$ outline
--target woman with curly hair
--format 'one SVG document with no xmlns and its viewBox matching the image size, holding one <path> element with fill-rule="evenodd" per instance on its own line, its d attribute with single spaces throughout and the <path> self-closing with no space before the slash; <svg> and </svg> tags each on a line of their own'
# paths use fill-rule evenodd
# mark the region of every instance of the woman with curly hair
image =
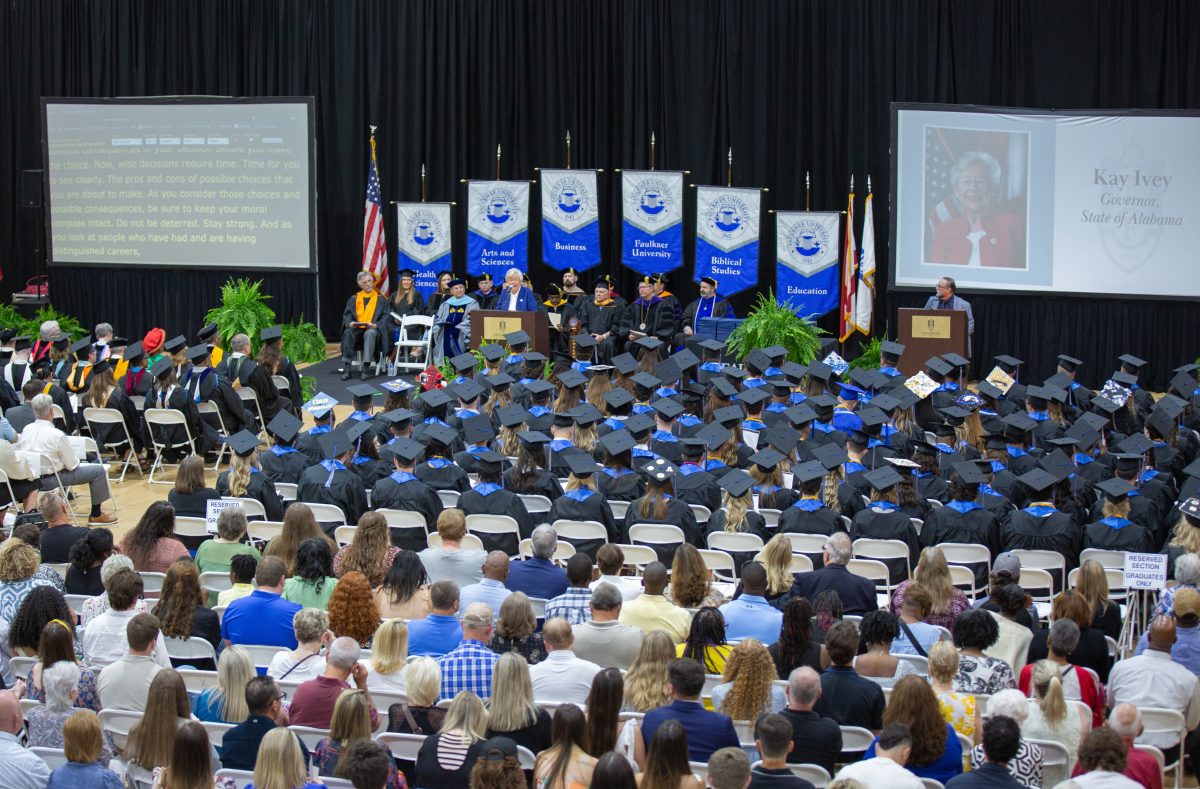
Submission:
<svg viewBox="0 0 1200 789">
<path fill-rule="evenodd" d="M 45 697 L 42 679 L 43 669 L 65 660 L 79 666 L 79 676 L 77 687 L 78 696 L 74 703 L 74 707 L 91 709 L 98 712 L 101 708 L 97 687 L 95 674 L 90 669 L 80 665 L 76 655 L 74 630 L 67 621 L 55 619 L 48 622 L 42 629 L 37 655 L 38 660 L 31 669 L 26 679 L 25 698 L 44 701 Z"/>
<path fill-rule="evenodd" d="M 194 636 L 202 638 L 212 644 L 215 649 L 219 649 L 221 641 L 219 617 L 216 612 L 204 606 L 205 595 L 200 583 L 198 570 L 194 562 L 189 559 L 180 559 L 171 564 L 167 571 L 160 597 L 152 613 L 159 619 L 163 637 L 186 639 Z M 213 671 L 216 667 L 210 660 L 179 659 L 179 665 L 196 663 L 196 668 Z"/>
<path fill-rule="evenodd" d="M 338 582 L 333 575 L 333 557 L 327 542 L 317 539 L 308 539 L 301 544 L 296 555 L 294 574 L 286 580 L 282 597 L 287 600 L 298 603 L 307 608 L 324 609 Z"/>
<path fill-rule="evenodd" d="M 164 573 L 175 560 L 189 556 L 186 546 L 174 536 L 175 511 L 171 505 L 164 501 L 156 501 L 150 505 L 132 530 L 125 535 L 120 544 L 122 552 L 133 560 L 135 570 L 139 572 L 157 572 Z"/>
<path fill-rule="evenodd" d="M 24 541 L 15 537 L 11 537 L 0 544 L 0 618 L 11 621 L 25 599 L 36 587 L 49 586 L 58 591 L 50 581 L 36 575 L 40 565 L 40 556 L 37 550 Z"/>
<path fill-rule="evenodd" d="M 542 634 L 536 632 L 536 617 L 528 597 L 522 592 L 514 592 L 506 597 L 501 604 L 492 638 L 489 643 L 489 647 L 492 651 L 502 655 L 509 652 L 517 652 L 531 665 L 545 660 L 546 652 Z"/>
<path fill-rule="evenodd" d="M 767 648 L 774 662 L 778 679 L 787 680 L 795 668 L 807 666 L 819 673 L 823 670 L 823 664 L 828 662 L 827 658 L 823 660 L 821 645 L 814 637 L 813 614 L 812 606 L 805 597 L 795 597 L 788 601 L 784 608 L 784 612 L 779 640 Z"/>
<path fill-rule="evenodd" d="M 963 613 L 955 623 L 953 630 L 953 640 L 960 653 L 959 668 L 953 682 L 953 691 L 961 693 L 986 694 L 991 695 L 1008 688 L 1016 688 L 1017 682 L 1011 667 L 1005 660 L 985 655 L 984 651 L 996 643 L 999 637 L 999 627 L 994 616 L 988 611 L 972 609 Z"/>
<path fill-rule="evenodd" d="M 401 549 L 396 554 L 381 584 L 373 593 L 383 619 L 422 619 L 430 613 L 429 587 L 430 583 L 427 572 L 418 554 L 411 550 Z"/>
<path fill-rule="evenodd" d="M 676 656 L 695 660 L 703 666 L 706 674 L 722 674 L 731 649 L 726 640 L 724 617 L 718 609 L 709 607 L 699 609 L 693 617 L 686 640 L 676 647 Z"/>
<path fill-rule="evenodd" d="M 670 693 L 665 679 L 667 675 L 667 666 L 676 656 L 676 648 L 666 631 L 656 630 L 645 634 L 638 655 L 625 676 L 625 686 L 624 711 L 647 712 L 670 703 Z"/>
<path fill-rule="evenodd" d="M 281 533 L 269 542 L 263 554 L 265 556 L 278 556 L 288 565 L 288 576 L 294 574 L 296 555 L 300 545 L 307 539 L 319 539 L 328 543 L 331 552 L 337 552 L 336 543 L 321 529 L 310 508 L 302 503 L 292 503 L 285 511 Z"/>
<path fill-rule="evenodd" d="M 52 587 L 46 586 L 38 586 L 27 595 L 11 620 L 8 634 L 9 654 L 16 656 L 24 656 L 33 657 L 38 655 L 42 633 L 46 625 L 55 620 L 65 623 L 73 636 L 75 635 L 74 618 L 66 601 L 62 594 Z M 76 640 L 75 655 L 82 657 L 80 644 Z"/>
<path fill-rule="evenodd" d="M 350 572 L 357 572 L 365 576 L 372 587 L 378 587 L 382 582 L 400 549 L 391 545 L 390 532 L 385 516 L 377 512 L 365 512 L 359 520 L 351 543 L 338 551 L 332 563 L 333 574 L 339 578 Z"/>
<path fill-rule="evenodd" d="M 901 631 L 898 617 L 890 612 L 879 609 L 866 613 L 860 624 L 860 634 L 867 647 L 867 653 L 854 657 L 853 666 L 859 675 L 868 678 L 886 688 L 894 685 L 899 679 L 916 671 L 912 663 L 898 658 L 890 653 L 892 644 L 899 636 Z"/>
<path fill-rule="evenodd" d="M 910 583 L 919 583 L 928 591 L 932 601 L 931 611 L 925 621 L 930 624 L 950 629 L 961 613 L 970 607 L 970 602 L 964 592 L 954 587 L 950 575 L 949 566 L 941 549 L 935 546 L 929 546 L 922 551 L 917 565 L 914 569 L 911 580 L 906 579 L 897 586 L 891 598 L 891 610 L 898 617 L 902 611 L 905 591 Z"/>
<path fill-rule="evenodd" d="M 943 719 L 936 695 L 925 680 L 918 676 L 906 676 L 895 685 L 883 716 L 883 725 L 902 724 L 909 728 L 912 735 L 912 749 L 905 767 L 919 778 L 929 778 L 944 783 L 963 772 L 963 756 L 962 747 L 952 726 Z M 864 754 L 863 759 L 875 758 L 876 745 L 874 741 Z"/>
<path fill-rule="evenodd" d="M 759 640 L 751 638 L 737 643 L 731 651 L 722 675 L 722 683 L 713 688 L 712 701 L 714 709 L 736 720 L 754 721 L 762 714 L 778 712 L 786 706 L 786 698 L 782 688 L 774 684 L 776 675 L 773 661 L 766 647 Z"/>
<path fill-rule="evenodd" d="M 842 621 L 844 606 L 836 590 L 829 589 L 819 593 L 813 601 L 814 617 L 815 623 L 820 632 L 818 636 L 821 641 L 825 634 L 834 623 Z"/>
<path fill-rule="evenodd" d="M 336 637 L 347 636 L 352 638 L 364 648 L 369 648 L 374 634 L 380 622 L 379 612 L 374 600 L 370 585 L 363 573 L 349 572 L 342 576 L 329 599 L 328 608 L 330 627 Z"/>
<path fill-rule="evenodd" d="M 104 591 L 101 569 L 102 564 L 112 553 L 114 546 L 113 533 L 108 528 L 98 527 L 92 529 L 83 537 L 79 539 L 71 546 L 68 557 L 69 564 L 63 590 L 65 594 L 80 594 L 90 596 L 101 595 Z"/>
<path fill-rule="evenodd" d="M 682 608 L 700 608 L 716 606 L 722 603 L 724 599 L 720 591 L 714 588 L 710 581 L 710 573 L 699 551 L 689 543 L 683 543 L 675 550 L 671 572 L 671 582 L 663 594 L 667 599 Z"/>
</svg>

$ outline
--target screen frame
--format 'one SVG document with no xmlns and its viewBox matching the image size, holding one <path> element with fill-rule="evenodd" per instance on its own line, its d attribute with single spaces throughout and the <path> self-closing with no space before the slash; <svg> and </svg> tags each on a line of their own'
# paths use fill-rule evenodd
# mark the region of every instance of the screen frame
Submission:
<svg viewBox="0 0 1200 789">
<path fill-rule="evenodd" d="M 1068 117 L 1187 117 L 1200 118 L 1200 110 L 1127 108 L 1119 109 L 1056 109 L 994 106 L 990 105 L 930 103 L 922 102 L 890 102 L 891 122 L 889 148 L 892 197 L 889 201 L 889 240 L 888 292 L 905 293 L 930 293 L 935 282 L 922 286 L 896 284 L 897 203 L 896 191 L 898 184 L 898 123 L 900 110 L 908 110 L 986 114 L 1029 115 Z M 1024 290 L 1012 288 L 967 287 L 956 289 L 956 293 L 1019 297 L 1072 297 L 1112 300 L 1195 301 L 1197 296 L 1161 294 L 1124 294 L 1046 289 L 1040 290 Z"/>
<path fill-rule="evenodd" d="M 58 262 L 54 260 L 52 227 L 50 222 L 51 204 L 47 109 L 49 105 L 83 105 L 138 106 L 285 104 L 304 105 L 307 113 L 309 176 L 308 182 L 309 220 L 309 262 L 307 266 L 267 266 L 264 271 L 283 273 L 290 272 L 319 273 L 317 234 L 317 169 L 315 96 L 274 96 L 252 97 L 190 96 L 173 96 L 102 98 L 77 97 L 41 97 L 40 104 L 42 132 L 41 139 L 44 202 L 43 229 L 45 234 L 47 267 L 145 268 L 229 271 L 247 271 L 245 264 L 153 262 L 137 263 L 98 261 L 84 261 Z"/>
</svg>

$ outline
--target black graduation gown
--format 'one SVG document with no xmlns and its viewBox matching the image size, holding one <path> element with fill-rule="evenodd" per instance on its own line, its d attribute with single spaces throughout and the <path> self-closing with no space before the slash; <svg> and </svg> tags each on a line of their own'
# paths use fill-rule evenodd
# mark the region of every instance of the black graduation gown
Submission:
<svg viewBox="0 0 1200 789">
<path fill-rule="evenodd" d="M 534 527 L 533 521 L 521 499 L 514 493 L 491 483 L 482 483 L 476 488 L 469 489 L 460 496 L 458 507 L 465 515 L 486 514 L 509 516 L 516 519 L 521 539 L 530 538 Z M 503 550 L 510 556 L 518 555 L 520 542 L 510 535 L 499 536 L 480 533 L 479 536 L 483 542 L 485 551 Z"/>
<path fill-rule="evenodd" d="M 1128 499 L 1130 506 L 1130 512 L 1126 517 L 1143 527 L 1156 543 L 1161 544 L 1165 538 L 1168 530 L 1164 523 L 1158 506 L 1150 497 L 1143 495 L 1130 495 Z M 1087 519 L 1092 522 L 1099 521 L 1103 516 L 1103 501 L 1097 501 L 1091 508 Z"/>
<path fill-rule="evenodd" d="M 835 428 L 828 424 L 822 424 L 815 422 L 812 425 L 809 441 L 813 448 L 832 443 L 839 447 L 844 448 L 848 438 L 844 432 Z"/>
<path fill-rule="evenodd" d="M 574 309 L 567 300 L 557 305 L 552 305 L 547 301 L 543 301 L 539 307 L 539 311 L 548 314 L 554 313 L 560 316 L 560 328 L 556 329 L 551 322 L 549 329 L 549 334 L 552 359 L 569 358 L 569 351 L 570 321 L 574 314 Z"/>
<path fill-rule="evenodd" d="M 320 436 L 329 433 L 331 428 L 314 428 L 299 433 L 292 445 L 308 458 L 308 465 L 317 465 L 323 458 L 323 453 L 319 442 Z M 321 432 L 313 433 L 318 430 Z"/>
<path fill-rule="evenodd" d="M 276 491 L 274 484 L 267 475 L 259 471 L 253 471 L 250 476 L 244 497 L 256 499 L 264 505 L 267 520 L 279 522 L 283 520 L 284 510 L 282 499 Z M 217 490 L 222 497 L 230 497 L 229 481 L 230 471 L 226 470 L 220 473 L 217 480 Z"/>
<path fill-rule="evenodd" d="M 759 512 L 751 510 L 746 512 L 746 518 L 742 532 L 756 535 L 765 543 L 770 540 L 773 535 L 767 529 L 765 519 Z M 706 541 L 709 534 L 725 532 L 726 513 L 722 508 L 713 512 L 707 524 L 702 527 L 705 533 Z M 740 576 L 743 566 L 748 562 L 753 560 L 758 551 L 733 551 L 729 554 L 734 561 L 736 573 Z"/>
<path fill-rule="evenodd" d="M 628 336 L 628 320 L 625 303 L 614 299 L 604 305 L 597 305 L 593 299 L 582 299 L 575 307 L 576 317 L 580 319 L 579 332 L 593 334 L 612 333 L 610 337 L 596 346 L 596 358 L 598 363 L 607 364 L 618 351 L 618 339 Z"/>
<path fill-rule="evenodd" d="M 993 557 L 999 553 L 1000 524 L 995 514 L 982 507 L 962 512 L 950 506 L 933 509 L 926 519 L 920 535 L 920 544 L 922 548 L 948 543 L 978 544 L 987 547 Z M 975 576 L 976 586 L 986 585 L 988 581 L 988 568 L 986 564 L 972 566 Z"/>
<path fill-rule="evenodd" d="M 153 383 L 153 378 L 143 366 L 140 370 L 128 369 L 122 378 L 117 381 L 119 388 L 128 396 L 140 396 L 145 397 L 149 392 Z"/>
<path fill-rule="evenodd" d="M 292 405 L 288 399 L 281 396 L 268 370 L 249 357 L 232 358 L 227 356 L 218 369 L 224 368 L 223 376 L 232 383 L 236 382 L 241 386 L 254 390 L 264 422 L 269 423 L 282 408 Z"/>
<path fill-rule="evenodd" d="M 840 514 L 852 519 L 857 513 L 865 509 L 866 505 L 862 496 L 849 484 L 843 482 L 838 486 L 837 499 L 840 510 Z"/>
<path fill-rule="evenodd" d="M 950 500 L 950 490 L 949 486 L 944 478 L 930 472 L 923 476 L 915 475 L 917 495 L 924 499 L 935 499 L 944 503 Z"/>
<path fill-rule="evenodd" d="M 167 397 L 165 407 L 182 412 L 193 440 L 197 454 L 203 456 L 216 445 L 216 435 L 201 418 L 195 403 L 182 387 L 174 386 Z M 184 430 L 176 426 L 165 429 L 162 443 L 169 445 L 186 441 Z M 156 387 L 146 401 L 146 408 L 158 408 L 160 392 Z M 169 458 L 177 458 L 189 453 L 187 449 L 171 449 L 164 454 Z M 155 436 L 164 429 L 155 426 Z M 146 439 L 149 446 L 149 432 Z"/>
<path fill-rule="evenodd" d="M 605 526 L 608 542 L 615 543 L 620 542 L 620 535 L 610 506 L 601 494 L 584 488 L 567 492 L 553 500 L 548 518 L 551 523 L 561 520 L 595 521 Z M 577 551 L 585 553 L 594 561 L 596 552 L 603 543 L 598 540 L 571 540 Z"/>
<path fill-rule="evenodd" d="M 877 501 L 854 516 L 849 533 L 850 539 L 869 538 L 884 540 L 900 540 L 908 546 L 909 560 L 907 567 L 915 569 L 919 556 L 919 542 L 916 529 L 905 513 L 898 509 L 881 510 Z M 883 562 L 889 567 L 890 579 L 893 586 L 908 578 L 905 561 L 899 559 L 893 559 Z"/>
<path fill-rule="evenodd" d="M 692 328 L 694 333 L 698 330 L 697 319 L 697 314 L 699 310 L 700 300 L 698 299 L 689 304 L 682 312 L 680 331 L 687 327 Z M 718 298 L 713 305 L 712 313 L 709 317 L 718 318 L 722 318 L 727 317 L 730 311 L 730 304 L 724 299 Z"/>
<path fill-rule="evenodd" d="M 621 330 L 622 338 L 628 341 L 632 340 L 630 333 L 635 332 L 660 339 L 669 345 L 673 343 L 675 332 L 675 317 L 671 308 L 661 299 L 655 300 L 648 304 L 639 299 L 630 303 L 626 308 L 626 318 Z"/>
<path fill-rule="evenodd" d="M 598 489 L 605 499 L 611 501 L 622 501 L 631 502 L 645 494 L 645 483 L 636 472 L 629 470 L 619 476 L 614 476 L 609 473 L 612 469 L 605 467 L 597 476 Z"/>
<path fill-rule="evenodd" d="M 215 415 L 204 420 L 215 432 L 221 432 L 222 422 L 227 435 L 233 435 L 243 430 L 256 431 L 253 418 L 229 383 L 222 379 L 217 371 L 207 368 L 200 371 L 191 369 L 182 383 L 194 400 L 198 391 L 200 400 L 214 403 L 220 416 L 220 421 Z"/>
<path fill-rule="evenodd" d="M 298 484 L 304 472 L 313 463 L 307 454 L 293 447 L 273 446 L 269 450 L 260 453 L 259 458 L 261 470 L 273 483 L 279 483 Z"/>
<path fill-rule="evenodd" d="M 414 477 L 402 476 L 402 472 L 395 472 L 378 481 L 372 491 L 372 506 L 376 509 L 393 509 L 421 513 L 425 519 L 427 532 L 432 532 L 436 527 L 437 520 L 443 510 L 443 505 L 436 491 Z M 417 551 L 424 550 L 427 546 L 424 541 L 415 536 L 415 532 L 406 529 L 393 532 L 392 541 L 395 546 Z"/>
<path fill-rule="evenodd" d="M 715 511 L 721 507 L 722 490 L 713 475 L 697 465 L 687 465 L 690 472 L 685 474 L 682 466 L 675 479 L 675 485 L 676 497 L 688 504 L 695 504 L 707 507 L 711 511 Z"/>
<path fill-rule="evenodd" d="M 467 491 L 470 487 L 470 482 L 465 471 L 451 461 L 439 457 L 429 459 L 416 466 L 414 473 L 421 481 L 435 490 L 453 490 L 461 493 Z"/>
<path fill-rule="evenodd" d="M 377 482 L 390 474 L 394 468 L 391 463 L 379 459 L 363 458 L 359 463 L 357 458 L 349 466 L 359 477 L 364 489 L 371 490 Z"/>
<path fill-rule="evenodd" d="M 800 493 L 793 489 L 780 487 L 770 493 L 765 493 L 760 490 L 755 489 L 758 494 L 758 509 L 773 509 L 782 511 L 790 508 L 792 504 L 800 498 Z"/>
<path fill-rule="evenodd" d="M 1091 523 L 1085 526 L 1082 545 L 1084 549 L 1091 548 L 1137 552 L 1150 552 L 1154 550 L 1155 543 L 1148 530 L 1136 523 L 1126 520 L 1116 522 L 1125 525 L 1115 526 L 1102 520 Z"/>
<path fill-rule="evenodd" d="M 558 479 L 544 469 L 538 469 L 531 484 L 524 488 L 519 487 L 515 480 L 515 469 L 510 468 L 503 473 L 503 484 L 506 489 L 520 494 L 545 496 L 553 502 L 557 498 L 563 495 L 563 491 Z"/>
<path fill-rule="evenodd" d="M 677 437 L 669 433 L 656 431 L 652 435 L 648 448 L 652 452 L 678 466 L 682 461 L 682 444 Z"/>
<path fill-rule="evenodd" d="M 339 506 L 347 519 L 347 524 L 354 525 L 368 508 L 365 491 L 357 475 L 345 468 L 336 469 L 332 474 L 321 464 L 316 464 L 307 469 L 302 476 L 298 489 L 297 500 L 301 502 L 331 504 Z M 322 523 L 323 528 L 332 536 L 334 529 Z"/>
<path fill-rule="evenodd" d="M 360 290 L 348 297 L 343 313 L 341 344 L 342 359 L 354 359 L 354 349 L 359 337 L 366 331 L 352 326 L 357 320 L 356 303 Z M 379 331 L 381 338 L 381 347 L 375 348 L 376 352 L 386 354 L 390 351 L 391 340 L 390 334 L 387 330 L 390 320 L 388 299 L 378 294 L 373 314 L 369 322 Z M 375 360 L 367 360 L 368 364 Z"/>
<path fill-rule="evenodd" d="M 629 527 L 636 524 L 668 524 L 680 527 L 683 531 L 685 540 L 690 544 L 699 548 L 705 547 L 704 538 L 694 514 L 686 503 L 674 497 L 668 499 L 666 516 L 662 519 L 654 519 L 651 514 L 643 515 L 639 509 L 644 497 L 632 501 L 627 511 L 624 524 L 621 529 L 622 542 L 627 544 L 631 542 L 629 538 Z M 664 549 L 656 548 L 660 560 L 669 567 L 673 559 L 674 547 Z"/>
<path fill-rule="evenodd" d="M 112 390 L 103 407 L 120 411 L 133 443 L 134 449 L 139 452 L 143 449 L 143 436 L 136 428 L 142 418 L 131 400 L 125 396 L 119 386 Z M 92 426 L 92 436 L 102 450 L 111 441 L 118 443 L 122 442 L 126 437 L 126 430 L 122 430 L 119 426 L 97 423 Z"/>
<path fill-rule="evenodd" d="M 791 506 L 781 512 L 778 525 L 778 533 L 810 534 L 831 535 L 836 532 L 845 530 L 845 526 L 839 515 L 823 505 L 814 510 L 809 510 L 805 500 L 801 499 L 797 501 Z"/>
<path fill-rule="evenodd" d="M 1007 522 L 1001 525 L 999 548 L 1001 552 L 1015 549 L 1055 551 L 1064 557 L 1068 571 L 1078 565 L 1082 530 L 1064 513 L 1054 509 L 1044 516 L 1032 513 L 1026 508 L 1012 513 Z M 1057 584 L 1060 589 L 1065 579 L 1056 579 Z"/>
</svg>

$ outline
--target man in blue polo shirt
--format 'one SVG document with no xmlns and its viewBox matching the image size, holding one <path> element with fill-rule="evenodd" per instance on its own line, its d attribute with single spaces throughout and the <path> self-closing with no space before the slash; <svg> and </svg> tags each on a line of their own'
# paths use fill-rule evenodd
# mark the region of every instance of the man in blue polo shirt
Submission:
<svg viewBox="0 0 1200 789">
<path fill-rule="evenodd" d="M 250 595 L 233 601 L 226 610 L 221 622 L 221 633 L 226 645 L 239 644 L 271 645 L 291 649 L 297 646 L 293 625 L 293 617 L 303 607 L 299 604 L 285 600 L 281 597 L 287 568 L 283 560 L 278 557 L 265 557 L 258 565 L 255 575 L 256 589 Z"/>
<path fill-rule="evenodd" d="M 557 535 L 554 529 L 548 525 L 542 524 L 532 531 L 531 537 L 533 557 L 527 559 L 511 563 L 505 585 L 513 592 L 520 591 L 533 598 L 551 599 L 565 593 L 568 587 L 566 571 L 554 564 L 553 559 L 557 546 Z"/>
<path fill-rule="evenodd" d="M 765 597 L 767 586 L 767 573 L 759 562 L 747 562 L 742 569 L 742 594 L 736 599 L 719 607 L 725 620 L 727 641 L 737 641 L 755 638 L 765 645 L 772 644 L 779 640 L 783 614 L 769 604 Z"/>
<path fill-rule="evenodd" d="M 456 615 L 459 608 L 460 591 L 457 583 L 447 580 L 433 582 L 429 589 L 431 612 L 425 618 L 409 621 L 409 655 L 439 658 L 456 648 L 463 639 L 462 627 Z"/>
</svg>

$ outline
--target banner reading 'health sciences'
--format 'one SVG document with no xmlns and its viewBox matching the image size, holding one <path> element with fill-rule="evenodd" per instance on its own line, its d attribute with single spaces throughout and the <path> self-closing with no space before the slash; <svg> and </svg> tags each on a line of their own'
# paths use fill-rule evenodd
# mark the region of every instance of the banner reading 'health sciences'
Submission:
<svg viewBox="0 0 1200 789">
<path fill-rule="evenodd" d="M 491 274 L 494 280 L 502 281 L 507 270 L 515 267 L 523 272 L 527 270 L 528 211 L 530 189 L 528 181 L 470 181 L 468 187 L 467 272 L 476 276 L 486 272 Z"/>
<path fill-rule="evenodd" d="M 418 292 L 427 295 L 436 290 L 438 272 L 451 269 L 451 207 L 449 203 L 397 203 L 397 226 L 400 239 L 398 269 L 410 268 L 415 272 L 414 283 Z"/>
<path fill-rule="evenodd" d="M 781 302 L 791 301 L 796 305 L 800 316 L 822 315 L 836 308 L 839 301 L 839 234 L 840 218 L 837 212 L 776 211 L 777 238 L 777 256 L 776 297 Z"/>
<path fill-rule="evenodd" d="M 683 265 L 683 173 L 676 171 L 635 171 L 627 170 L 622 173 L 622 263 L 642 275 L 650 275 L 669 272 Z"/>
<path fill-rule="evenodd" d="M 561 271 L 570 268 L 583 271 L 601 262 L 598 216 L 597 176 L 595 170 L 542 169 L 541 174 L 541 189 L 543 257 L 546 264 Z"/>
<path fill-rule="evenodd" d="M 695 278 L 712 277 L 720 283 L 721 294 L 726 297 L 757 284 L 759 241 L 761 191 L 756 188 L 743 188 L 700 186 L 697 190 L 697 229 L 695 267 Z"/>
</svg>

